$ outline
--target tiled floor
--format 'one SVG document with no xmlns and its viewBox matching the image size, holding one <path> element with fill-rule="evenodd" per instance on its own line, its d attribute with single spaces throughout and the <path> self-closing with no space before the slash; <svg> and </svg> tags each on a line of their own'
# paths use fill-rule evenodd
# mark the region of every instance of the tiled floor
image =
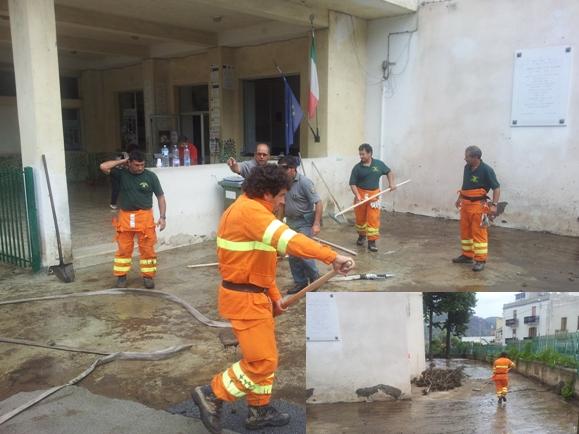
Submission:
<svg viewBox="0 0 579 434">
<path fill-rule="evenodd" d="M 93 186 L 82 183 L 70 184 L 68 189 L 69 195 L 70 212 L 73 250 L 75 257 L 79 254 L 86 250 L 93 250 L 101 248 L 108 250 L 112 247 L 114 250 L 114 240 L 115 232 L 112 226 L 112 219 L 115 214 L 109 207 L 110 195 L 110 186 L 106 184 Z"/>
</svg>

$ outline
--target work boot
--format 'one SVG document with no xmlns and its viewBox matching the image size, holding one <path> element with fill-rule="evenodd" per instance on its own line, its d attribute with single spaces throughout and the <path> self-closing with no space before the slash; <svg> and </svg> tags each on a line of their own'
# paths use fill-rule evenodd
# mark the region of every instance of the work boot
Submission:
<svg viewBox="0 0 579 434">
<path fill-rule="evenodd" d="M 502 396 L 503 402 L 505 402 L 506 404 L 507 398 L 506 400 L 506 396 Z"/>
<path fill-rule="evenodd" d="M 148 277 L 144 277 L 143 281 L 144 283 L 144 287 L 147 289 L 153 289 L 155 288 L 155 284 L 153 278 Z"/>
<path fill-rule="evenodd" d="M 201 386 L 197 386 L 192 393 L 192 399 L 199 409 L 202 422 L 207 429 L 213 434 L 217 434 L 222 432 L 220 416 L 223 401 L 216 396 L 209 385 L 205 385 Z"/>
<path fill-rule="evenodd" d="M 453 264 L 454 263 L 465 264 L 471 264 L 473 263 L 473 259 L 464 255 L 461 254 L 461 255 L 457 257 L 452 259 Z"/>
<path fill-rule="evenodd" d="M 376 245 L 376 241 L 374 240 L 368 240 L 368 250 L 372 252 L 377 252 L 378 250 L 377 246 Z"/>
<path fill-rule="evenodd" d="M 265 406 L 249 406 L 248 416 L 246 420 L 245 427 L 249 430 L 255 430 L 264 428 L 270 426 L 275 426 L 277 427 L 286 425 L 290 422 L 290 418 L 289 414 L 280 412 L 272 406 L 267 405 Z"/>
<path fill-rule="evenodd" d="M 484 270 L 485 266 L 485 262 L 479 261 L 475 261 L 475 262 L 472 268 L 473 271 L 478 272 Z"/>
<path fill-rule="evenodd" d="M 295 294 L 297 293 L 307 286 L 307 284 L 297 284 L 292 288 L 287 291 L 288 296 L 289 295 Z"/>
<path fill-rule="evenodd" d="M 366 241 L 366 236 L 362 235 L 359 235 L 357 240 L 356 243 L 359 247 L 360 246 L 364 245 L 365 239 Z"/>
<path fill-rule="evenodd" d="M 125 275 L 123 276 L 119 276 L 117 277 L 116 286 L 118 288 L 126 288 L 127 286 L 127 276 Z"/>
</svg>

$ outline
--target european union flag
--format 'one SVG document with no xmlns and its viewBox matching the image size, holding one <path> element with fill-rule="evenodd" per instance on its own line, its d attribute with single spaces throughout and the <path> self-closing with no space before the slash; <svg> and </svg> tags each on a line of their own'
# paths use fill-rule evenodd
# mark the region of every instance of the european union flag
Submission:
<svg viewBox="0 0 579 434">
<path fill-rule="evenodd" d="M 285 151 L 286 155 L 289 155 L 289 150 L 294 142 L 294 135 L 300 124 L 303 117 L 303 111 L 297 99 L 291 89 L 284 75 L 283 77 L 285 89 L 285 144 L 286 142 Z"/>
</svg>

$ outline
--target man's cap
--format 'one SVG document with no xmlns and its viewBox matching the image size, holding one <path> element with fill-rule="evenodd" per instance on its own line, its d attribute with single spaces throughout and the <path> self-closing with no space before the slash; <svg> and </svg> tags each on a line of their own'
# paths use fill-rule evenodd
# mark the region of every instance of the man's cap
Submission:
<svg viewBox="0 0 579 434">
<path fill-rule="evenodd" d="M 279 160 L 278 165 L 282 167 L 289 168 L 296 168 L 299 166 L 299 162 L 297 158 L 296 157 L 291 155 L 286 155 L 288 156 L 284 156 Z"/>
</svg>

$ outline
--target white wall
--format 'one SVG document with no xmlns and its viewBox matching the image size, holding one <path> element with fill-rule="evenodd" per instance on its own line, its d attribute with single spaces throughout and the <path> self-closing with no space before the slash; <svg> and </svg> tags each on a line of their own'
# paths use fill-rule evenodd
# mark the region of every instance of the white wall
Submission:
<svg viewBox="0 0 579 434">
<path fill-rule="evenodd" d="M 318 403 L 362 401 L 366 399 L 357 395 L 356 390 L 380 385 L 392 386 L 400 390 L 404 399 L 410 396 L 410 379 L 419 363 L 413 360 L 420 352 L 417 347 L 422 346 L 422 358 L 424 359 L 424 339 L 422 331 L 423 323 L 421 316 L 417 318 L 414 312 L 421 295 L 405 293 L 356 293 L 343 292 L 334 294 L 337 303 L 339 327 L 341 340 L 330 342 L 306 342 L 306 377 L 307 389 L 314 389 L 309 401 Z M 415 320 L 419 324 L 409 324 Z M 412 339 L 413 347 L 408 345 Z M 307 322 L 309 310 L 305 317 Z M 421 333 L 415 331 L 420 327 Z"/>
<path fill-rule="evenodd" d="M 0 141 L 0 155 L 5 154 L 20 154 L 20 137 L 18 125 L 18 113 L 15 98 L 7 97 L 0 97 L 0 131 L 2 134 Z"/>
<path fill-rule="evenodd" d="M 225 177 L 233 175 L 225 164 L 215 164 L 186 167 L 150 169 L 157 174 L 164 190 L 167 203 L 167 226 L 163 232 L 158 232 L 158 249 L 162 250 L 203 241 L 208 238 L 215 238 L 218 222 L 223 211 L 224 191 L 217 183 Z M 327 183 L 333 190 L 333 194 L 343 207 L 349 206 L 352 201 L 352 194 L 348 185 L 351 168 L 358 160 L 355 156 L 351 158 L 332 157 L 304 160 L 307 176 L 313 180 L 324 203 L 329 203 L 329 194 L 314 170 L 311 164 L 313 160 Z M 155 216 L 158 217 L 158 207 L 154 205 Z"/>
<path fill-rule="evenodd" d="M 422 293 L 417 292 L 415 293 L 407 293 L 407 310 L 406 308 L 407 318 L 406 324 L 407 333 L 408 357 L 409 361 L 411 378 L 419 377 L 426 367 L 424 331 L 423 310 L 423 302 Z"/>
<path fill-rule="evenodd" d="M 579 318 L 579 293 L 572 293 L 575 295 L 567 294 L 553 294 L 551 298 L 552 302 L 552 311 L 549 334 L 554 334 L 556 330 L 560 330 L 561 326 L 561 318 L 566 317 L 567 319 L 567 332 L 574 332 L 579 331 L 578 316 Z"/>
<path fill-rule="evenodd" d="M 579 2 L 571 0 L 456 0 L 447 2 L 432 2 L 421 7 L 416 15 L 370 21 L 368 28 L 366 118 L 366 139 L 379 148 L 382 141 L 381 154 L 400 179 L 410 177 L 413 182 L 385 200 L 388 207 L 429 216 L 458 217 L 453 204 L 462 180 L 464 148 L 473 143 L 483 149 L 483 160 L 495 168 L 502 188 L 502 200 L 510 202 L 502 225 L 533 230 L 544 230 L 562 234 L 579 235 L 579 202 L 577 174 L 579 166 L 579 82 L 572 82 L 568 127 L 510 127 L 514 51 L 520 49 L 565 45 L 579 47 Z M 391 35 L 390 61 L 395 62 L 389 81 L 381 81 L 381 64 L 386 59 L 388 33 L 414 29 L 418 23 L 417 33 Z M 575 53 L 575 72 L 579 61 Z"/>
</svg>

